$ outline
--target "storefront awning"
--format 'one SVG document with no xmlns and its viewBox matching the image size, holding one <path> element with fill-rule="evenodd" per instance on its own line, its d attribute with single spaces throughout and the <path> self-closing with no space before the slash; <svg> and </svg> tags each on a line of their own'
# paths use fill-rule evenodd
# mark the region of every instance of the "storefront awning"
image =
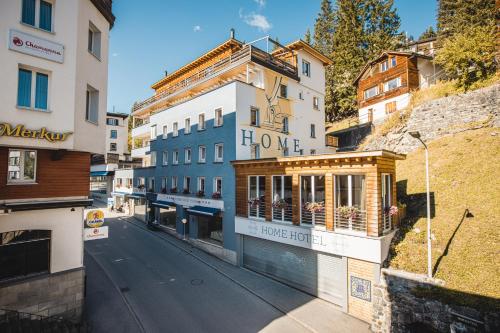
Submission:
<svg viewBox="0 0 500 333">
<path fill-rule="evenodd" d="M 103 176 L 107 176 L 115 174 L 114 173 L 114 171 L 91 171 L 90 174 L 91 177 Z"/>
<path fill-rule="evenodd" d="M 126 193 L 118 192 L 112 192 L 111 195 L 114 196 L 119 196 L 123 197 L 127 194 Z"/>
<path fill-rule="evenodd" d="M 153 201 L 151 205 L 156 207 L 165 208 L 174 208 L 176 207 L 175 203 L 167 201 Z"/>
<path fill-rule="evenodd" d="M 194 206 L 188 209 L 187 208 L 188 213 L 199 215 L 208 216 L 215 216 L 220 213 L 221 210 L 217 208 L 206 207 L 200 206 Z"/>
<path fill-rule="evenodd" d="M 141 198 L 145 198 L 145 194 L 143 193 L 133 193 L 131 194 L 127 194 L 126 196 L 130 198 L 140 199 Z"/>
</svg>

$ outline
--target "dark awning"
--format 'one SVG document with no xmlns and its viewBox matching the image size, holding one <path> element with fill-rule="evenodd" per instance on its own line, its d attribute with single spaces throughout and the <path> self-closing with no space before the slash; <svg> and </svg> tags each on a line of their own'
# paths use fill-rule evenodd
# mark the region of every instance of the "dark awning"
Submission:
<svg viewBox="0 0 500 333">
<path fill-rule="evenodd" d="M 133 193 L 131 194 L 126 194 L 127 197 L 132 198 L 138 199 L 143 198 L 145 198 L 145 194 L 143 193 Z"/>
<path fill-rule="evenodd" d="M 221 210 L 217 208 L 206 207 L 200 206 L 194 206 L 186 210 L 189 212 L 189 213 L 197 215 L 210 216 L 215 216 L 220 213 Z"/>
<path fill-rule="evenodd" d="M 112 192 L 111 195 L 114 196 L 119 196 L 123 197 L 127 194 L 126 193 L 120 192 Z"/>
<path fill-rule="evenodd" d="M 153 206 L 163 208 L 174 208 L 176 207 L 175 203 L 167 201 L 155 201 L 150 204 Z"/>
<path fill-rule="evenodd" d="M 113 175 L 114 173 L 114 171 L 92 171 L 91 173 L 90 171 L 90 176 L 93 177 L 100 176 L 104 176 Z"/>
<path fill-rule="evenodd" d="M 13 211 L 17 211 L 38 210 L 49 209 L 81 207 L 87 207 L 93 204 L 93 199 L 77 199 L 75 200 L 61 200 L 45 201 L 11 202 L 0 205 L 0 209 Z"/>
</svg>

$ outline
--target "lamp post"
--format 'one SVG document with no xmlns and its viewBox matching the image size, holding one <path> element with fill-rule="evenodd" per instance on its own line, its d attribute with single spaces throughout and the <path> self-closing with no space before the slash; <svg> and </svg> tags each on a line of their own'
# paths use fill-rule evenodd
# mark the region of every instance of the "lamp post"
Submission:
<svg viewBox="0 0 500 333">
<path fill-rule="evenodd" d="M 421 135 L 419 131 L 413 131 L 408 133 L 413 137 L 417 139 L 421 142 L 425 149 L 426 178 L 426 187 L 427 217 L 427 259 L 428 263 L 427 264 L 427 270 L 428 270 L 427 274 L 429 278 L 432 278 L 432 258 L 431 251 L 432 247 L 431 242 L 431 225 L 430 202 L 430 196 L 429 173 L 428 147 L 421 138 Z"/>
<path fill-rule="evenodd" d="M 187 220 L 188 219 L 184 218 L 181 220 L 183 224 L 183 240 L 186 240 L 186 228 Z"/>
</svg>

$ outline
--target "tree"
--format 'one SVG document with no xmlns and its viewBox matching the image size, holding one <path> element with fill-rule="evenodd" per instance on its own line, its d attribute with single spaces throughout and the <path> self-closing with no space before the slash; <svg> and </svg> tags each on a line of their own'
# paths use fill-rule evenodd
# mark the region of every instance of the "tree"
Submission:
<svg viewBox="0 0 500 333">
<path fill-rule="evenodd" d="M 365 23 L 366 46 L 368 59 L 372 59 L 378 56 L 384 51 L 390 49 L 394 49 L 404 44 L 404 35 L 399 33 L 400 19 L 395 8 L 393 6 L 393 0 L 365 0 L 366 24 Z"/>
<path fill-rule="evenodd" d="M 425 40 L 423 39 L 433 38 L 437 36 L 436 32 L 435 31 L 432 26 L 430 26 L 420 35 L 419 40 Z"/>
<path fill-rule="evenodd" d="M 465 27 L 495 27 L 495 0 L 438 0 L 438 38 L 441 40 L 452 36 L 463 31 Z"/>
<path fill-rule="evenodd" d="M 488 26 L 477 26 L 473 27 L 468 27 L 463 33 L 457 33 L 445 40 L 435 59 L 436 63 L 442 66 L 447 75 L 453 78 L 457 78 L 459 86 L 463 87 L 467 90 L 471 84 L 477 81 L 485 79 L 495 72 L 496 66 L 495 58 L 496 52 L 496 48 L 495 29 Z"/>
<path fill-rule="evenodd" d="M 311 44 L 311 33 L 309 28 L 308 28 L 304 36 L 304 41 L 309 44 Z"/>
</svg>

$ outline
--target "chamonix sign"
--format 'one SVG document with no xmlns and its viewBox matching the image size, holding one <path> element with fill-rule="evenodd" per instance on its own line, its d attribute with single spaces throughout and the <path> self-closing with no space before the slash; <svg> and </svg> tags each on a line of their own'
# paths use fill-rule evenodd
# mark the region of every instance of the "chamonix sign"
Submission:
<svg viewBox="0 0 500 333">
<path fill-rule="evenodd" d="M 9 49 L 19 52 L 42 58 L 63 64 L 64 58 L 64 46 L 60 44 L 28 34 L 12 29 L 11 28 L 9 35 Z"/>
<path fill-rule="evenodd" d="M 10 124 L 6 123 L 0 123 L 0 137 L 5 136 L 24 138 L 28 138 L 44 140 L 51 142 L 65 141 L 72 132 L 55 132 L 48 130 L 44 127 L 38 130 L 28 129 L 23 125 L 18 125 L 14 126 Z"/>
</svg>

